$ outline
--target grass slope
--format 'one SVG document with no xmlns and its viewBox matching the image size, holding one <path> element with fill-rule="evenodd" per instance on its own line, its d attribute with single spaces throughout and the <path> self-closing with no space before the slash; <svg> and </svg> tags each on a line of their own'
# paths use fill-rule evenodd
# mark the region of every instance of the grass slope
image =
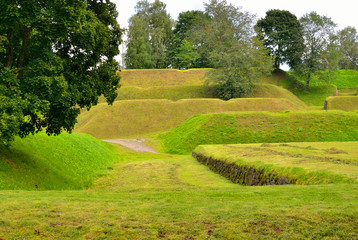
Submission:
<svg viewBox="0 0 358 240">
<path fill-rule="evenodd" d="M 340 110 L 349 111 L 358 110 L 358 96 L 335 96 L 333 97 L 328 97 L 326 100 L 326 108 L 329 110 Z"/>
<path fill-rule="evenodd" d="M 288 100 L 284 99 L 273 98 L 269 99 L 252 98 L 250 99 L 233 99 L 229 101 L 224 101 L 217 99 L 188 99 L 175 102 L 168 100 L 126 100 L 114 102 L 113 107 L 106 104 L 100 104 L 92 108 L 91 111 L 82 112 L 78 119 L 78 123 L 74 132 L 82 132 L 90 134 L 98 138 L 117 138 L 127 136 L 131 136 L 168 130 L 176 126 L 194 114 L 203 113 L 238 111 L 261 111 L 265 110 L 270 111 L 294 110 L 301 109 Z"/>
<path fill-rule="evenodd" d="M 85 134 L 71 134 L 63 133 L 58 136 L 48 136 L 42 132 L 33 136 L 30 136 L 23 139 L 17 138 L 9 149 L 5 148 L 0 148 L 0 189 L 16 189 L 37 190 L 34 185 L 37 185 L 39 190 L 83 189 L 89 187 L 95 178 L 101 176 L 107 172 L 107 168 L 112 166 L 117 160 L 114 147 Z"/>
<path fill-rule="evenodd" d="M 165 69 L 139 69 L 137 70 L 122 70 L 120 74 L 122 76 L 121 83 L 122 86 L 137 86 L 145 88 L 149 87 L 158 86 L 174 86 L 199 85 L 203 85 L 205 81 L 204 77 L 208 69 L 193 69 L 187 70 Z"/>
<path fill-rule="evenodd" d="M 243 167 L 244 166 L 251 167 L 258 170 L 262 170 L 267 173 L 274 173 L 280 176 L 295 180 L 296 184 L 317 184 L 328 183 L 351 182 L 358 183 L 358 153 L 357 146 L 358 142 L 333 142 L 315 143 L 265 144 L 249 144 L 227 145 L 200 145 L 193 151 L 198 154 L 220 160 L 226 163 L 233 164 Z"/>
<path fill-rule="evenodd" d="M 18 191 L 2 191 L 0 195 L 0 238 L 5 239 L 152 239 L 356 239 L 358 235 L 358 200 L 358 184 L 338 184 L 303 186 L 285 186 L 249 187 L 237 185 L 214 173 L 191 157 L 187 156 L 173 156 L 161 154 L 146 154 L 130 152 L 122 149 L 120 154 L 121 160 L 106 177 L 98 179 L 92 189 L 84 191 L 40 191 L 36 192 Z"/>
<path fill-rule="evenodd" d="M 340 70 L 337 78 L 336 83 L 338 89 L 356 89 L 358 86 L 358 71 L 352 70 Z"/>
<path fill-rule="evenodd" d="M 260 112 L 227 113 L 215 114 L 195 115 L 172 130 L 159 136 L 163 146 L 164 150 L 173 153 L 190 153 L 196 146 L 204 144 L 218 144 L 249 143 L 295 142 L 336 141 L 358 141 L 358 112 L 322 111 L 299 112 L 282 112 L 278 113 Z"/>
<path fill-rule="evenodd" d="M 321 106 L 323 110 L 323 108 L 325 101 L 326 98 L 330 96 L 334 96 L 337 94 L 335 85 L 329 85 L 325 86 L 313 86 L 308 89 L 304 90 L 291 89 L 292 93 L 294 94 L 304 102 L 308 105 L 313 106 Z"/>
</svg>

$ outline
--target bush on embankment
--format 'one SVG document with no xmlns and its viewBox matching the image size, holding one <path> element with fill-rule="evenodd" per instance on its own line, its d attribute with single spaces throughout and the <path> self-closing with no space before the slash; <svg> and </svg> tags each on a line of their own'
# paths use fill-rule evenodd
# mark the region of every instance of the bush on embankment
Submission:
<svg viewBox="0 0 358 240">
<path fill-rule="evenodd" d="M 351 111 L 358 110 L 358 96 L 333 96 L 327 98 L 325 104 L 325 109 L 328 110 L 336 110 Z"/>
<path fill-rule="evenodd" d="M 224 101 L 217 99 L 185 99 L 174 102 L 169 100 L 127 100 L 117 101 L 111 106 L 104 104 L 100 104 L 94 107 L 89 111 L 82 112 L 78 118 L 78 123 L 75 129 L 76 132 L 81 132 L 88 133 L 98 138 L 117 138 L 164 131 L 168 130 L 178 125 L 193 115 L 197 114 L 219 112 L 248 111 L 271 111 L 294 110 L 301 109 L 287 99 L 272 98 L 268 99 L 255 98 L 243 99 L 233 99 L 228 101 Z"/>
<path fill-rule="evenodd" d="M 296 112 L 281 112 L 277 113 L 263 112 L 253 112 L 231 113 L 196 115 L 192 117 L 175 128 L 159 136 L 165 151 L 172 153 L 187 154 L 191 152 L 196 146 L 204 144 L 222 144 L 245 143 L 303 142 L 328 141 L 354 141 L 358 140 L 358 112 L 326 111 L 315 111 L 303 112 L 300 111 Z"/>
<path fill-rule="evenodd" d="M 114 164 L 118 159 L 114 147 L 91 136 L 84 134 L 73 134 L 63 133 L 58 136 L 47 136 L 44 132 L 21 139 L 17 137 L 10 148 L 0 148 L 0 189 L 45 190 L 82 189 L 89 187 L 96 178 L 105 174 Z"/>
</svg>

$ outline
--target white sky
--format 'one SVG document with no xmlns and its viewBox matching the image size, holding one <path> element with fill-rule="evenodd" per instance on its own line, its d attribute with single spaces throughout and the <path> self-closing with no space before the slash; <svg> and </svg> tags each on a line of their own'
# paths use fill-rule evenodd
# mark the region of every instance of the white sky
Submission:
<svg viewBox="0 0 358 240">
<path fill-rule="evenodd" d="M 242 10 L 256 15 L 257 19 L 264 18 L 266 11 L 273 9 L 287 10 L 294 14 L 299 18 L 305 14 L 314 11 L 321 15 L 325 15 L 332 18 L 333 21 L 338 24 L 337 29 L 342 29 L 348 26 L 354 26 L 358 31 L 358 15 L 357 11 L 358 1 L 356 0 L 276 0 L 227 0 L 228 3 L 232 3 L 236 6 L 242 7 Z M 208 4 L 209 0 L 160 0 L 165 3 L 167 11 L 175 21 L 177 20 L 179 13 L 191 10 L 204 10 L 204 2 Z M 139 0 L 112 0 L 112 2 L 116 3 L 119 15 L 118 20 L 121 27 L 127 28 L 129 19 L 135 12 L 134 7 Z M 122 54 L 126 49 L 121 49 Z M 149 0 L 149 2 L 154 2 L 154 0 Z"/>
</svg>

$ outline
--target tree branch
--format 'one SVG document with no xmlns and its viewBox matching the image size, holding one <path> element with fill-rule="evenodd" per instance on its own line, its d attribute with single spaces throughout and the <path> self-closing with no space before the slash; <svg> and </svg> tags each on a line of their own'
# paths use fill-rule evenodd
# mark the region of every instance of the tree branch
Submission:
<svg viewBox="0 0 358 240">
<path fill-rule="evenodd" d="M 8 39 L 9 43 L 9 47 L 8 51 L 9 53 L 7 63 L 7 68 L 11 68 L 13 63 L 14 55 L 14 49 L 13 45 L 14 35 L 14 30 L 15 29 L 11 28 L 9 30 L 9 35 Z"/>
<path fill-rule="evenodd" d="M 31 28 L 29 27 L 25 27 L 24 34 L 23 33 L 23 38 L 22 51 L 20 56 L 18 60 L 17 67 L 18 68 L 20 69 L 22 66 L 24 60 L 26 56 L 26 52 L 29 39 L 29 36 Z"/>
</svg>

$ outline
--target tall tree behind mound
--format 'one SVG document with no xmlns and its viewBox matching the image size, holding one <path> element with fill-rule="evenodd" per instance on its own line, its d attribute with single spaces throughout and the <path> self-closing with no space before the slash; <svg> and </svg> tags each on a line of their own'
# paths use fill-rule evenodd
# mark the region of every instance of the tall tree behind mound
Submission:
<svg viewBox="0 0 358 240">
<path fill-rule="evenodd" d="M 170 16 L 166 11 L 166 6 L 163 2 L 156 0 L 151 4 L 147 0 L 143 0 L 138 2 L 135 8 L 137 13 L 131 17 L 129 21 L 128 42 L 127 48 L 128 47 L 125 59 L 127 68 L 132 69 L 157 68 L 165 68 L 169 65 L 168 58 L 168 49 L 171 43 L 173 22 Z"/>
<path fill-rule="evenodd" d="M 297 66 L 300 62 L 304 47 L 303 42 L 304 42 L 303 35 L 303 29 L 301 25 L 296 16 L 288 11 L 280 10 L 271 10 L 266 12 L 266 17 L 258 21 L 255 27 L 259 38 L 264 41 L 264 46 L 269 49 L 270 55 L 274 57 L 274 68 L 278 71 L 281 64 L 286 63 L 293 69 Z"/>
</svg>

